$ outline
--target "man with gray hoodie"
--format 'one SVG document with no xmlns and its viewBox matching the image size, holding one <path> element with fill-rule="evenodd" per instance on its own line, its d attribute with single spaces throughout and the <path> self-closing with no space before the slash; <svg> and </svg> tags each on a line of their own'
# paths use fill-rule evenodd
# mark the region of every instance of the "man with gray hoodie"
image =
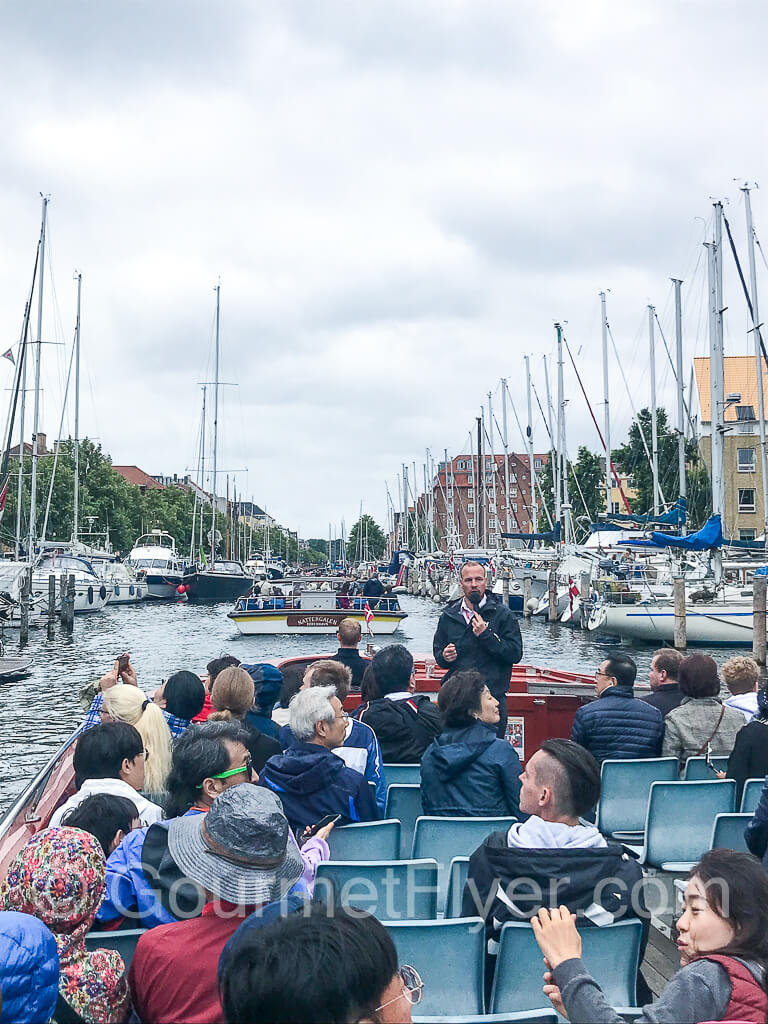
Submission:
<svg viewBox="0 0 768 1024">
<path fill-rule="evenodd" d="M 529 760 L 521 776 L 520 812 L 530 817 L 504 831 L 491 834 L 471 856 L 462 903 L 462 917 L 481 916 L 486 920 L 487 952 L 492 959 L 498 951 L 499 934 L 505 922 L 529 920 L 542 907 L 552 908 L 565 904 L 578 917 L 580 926 L 605 924 L 627 917 L 647 917 L 642 890 L 642 870 L 636 861 L 630 859 L 620 845 L 608 844 L 595 826 L 581 824 L 579 819 L 596 805 L 600 794 L 600 768 L 591 753 L 570 740 L 548 739 Z"/>
</svg>

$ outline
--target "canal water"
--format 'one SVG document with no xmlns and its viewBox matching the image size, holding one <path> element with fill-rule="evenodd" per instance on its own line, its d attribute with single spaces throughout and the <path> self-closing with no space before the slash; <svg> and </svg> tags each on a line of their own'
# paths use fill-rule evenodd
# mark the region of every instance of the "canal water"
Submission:
<svg viewBox="0 0 768 1024">
<path fill-rule="evenodd" d="M 313 636 L 242 637 L 227 616 L 227 605 L 204 606 L 146 601 L 136 606 L 107 608 L 101 613 L 76 617 L 73 637 L 64 639 L 57 630 L 54 641 L 47 641 L 45 629 L 33 629 L 27 651 L 34 660 L 33 673 L 25 680 L 0 685 L 0 813 L 83 719 L 80 691 L 86 683 L 103 675 L 122 651 L 130 651 L 140 685 L 149 693 L 172 672 L 185 668 L 202 674 L 209 659 L 229 652 L 246 662 L 267 658 L 330 653 L 336 650 L 335 637 Z M 574 628 L 537 619 L 521 620 L 525 663 L 592 673 L 613 647 L 610 643 Z M 376 637 L 376 646 L 404 642 L 413 653 L 431 653 L 433 635 L 442 606 L 423 598 L 403 596 L 400 603 L 409 616 L 393 637 Z M 646 680 L 654 647 L 637 645 L 626 649 L 637 659 L 639 677 Z M 713 655 L 720 665 L 731 654 L 748 652 L 696 649 Z M 6 634 L 7 654 L 16 654 L 18 633 Z"/>
</svg>

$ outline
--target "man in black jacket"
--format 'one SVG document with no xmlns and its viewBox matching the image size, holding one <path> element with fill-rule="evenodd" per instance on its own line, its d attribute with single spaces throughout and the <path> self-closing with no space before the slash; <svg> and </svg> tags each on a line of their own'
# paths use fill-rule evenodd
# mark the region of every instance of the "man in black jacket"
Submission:
<svg viewBox="0 0 768 1024">
<path fill-rule="evenodd" d="M 438 665 L 449 670 L 443 682 L 454 672 L 469 669 L 476 669 L 483 675 L 492 694 L 499 702 L 500 718 L 496 734 L 504 739 L 507 722 L 507 707 L 506 698 L 512 667 L 522 658 L 522 639 L 517 619 L 509 609 L 491 593 L 486 593 L 486 575 L 484 567 L 476 562 L 468 561 L 461 567 L 460 582 L 464 597 L 447 605 L 440 617 L 433 642 L 433 654 Z"/>
<path fill-rule="evenodd" d="M 528 819 L 489 836 L 471 856 L 460 915 L 485 917 L 488 954 L 494 956 L 504 922 L 529 920 L 541 907 L 567 906 L 579 919 L 579 926 L 601 925 L 634 916 L 644 920 L 644 950 L 649 919 L 643 893 L 643 869 L 616 844 L 608 844 L 595 826 L 581 823 L 581 817 L 595 806 L 600 796 L 600 768 L 591 753 L 569 740 L 549 739 L 531 756 L 521 777 L 520 814 Z M 642 987 L 643 1002 L 649 993 Z"/>
<path fill-rule="evenodd" d="M 419 763 L 425 750 L 443 728 L 440 713 L 427 694 L 415 694 L 413 657 L 403 645 L 389 645 L 374 655 L 371 664 L 379 699 L 368 702 L 359 715 L 359 720 L 373 729 L 380 744 L 384 764 L 401 763 Z"/>
<path fill-rule="evenodd" d="M 352 673 L 352 691 L 360 690 L 363 675 L 369 663 L 368 659 L 363 659 L 358 652 L 358 645 L 361 640 L 361 626 L 358 620 L 351 618 L 343 618 L 339 624 L 337 635 L 340 646 L 333 659 L 347 666 Z"/>
</svg>

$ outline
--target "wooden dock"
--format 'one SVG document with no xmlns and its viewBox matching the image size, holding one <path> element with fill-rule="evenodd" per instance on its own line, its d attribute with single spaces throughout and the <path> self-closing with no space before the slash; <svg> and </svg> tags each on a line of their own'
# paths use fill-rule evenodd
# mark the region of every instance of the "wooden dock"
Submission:
<svg viewBox="0 0 768 1024">
<path fill-rule="evenodd" d="M 644 960 L 641 966 L 641 971 L 655 998 L 659 996 L 679 968 L 679 954 L 675 942 L 663 934 L 656 928 L 651 926 Z"/>
</svg>

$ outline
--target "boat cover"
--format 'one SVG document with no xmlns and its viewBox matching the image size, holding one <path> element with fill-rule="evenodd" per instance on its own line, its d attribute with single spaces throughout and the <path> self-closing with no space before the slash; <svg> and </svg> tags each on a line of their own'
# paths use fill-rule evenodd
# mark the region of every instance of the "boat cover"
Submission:
<svg viewBox="0 0 768 1024">
<path fill-rule="evenodd" d="M 635 546 L 660 547 L 670 547 L 694 551 L 701 551 L 721 547 L 723 543 L 722 527 L 720 515 L 712 515 L 699 531 L 684 537 L 655 531 L 651 533 L 650 538 L 645 540 L 618 541 L 619 544 L 631 544 Z"/>
<path fill-rule="evenodd" d="M 555 524 L 552 531 L 547 532 L 529 533 L 519 532 L 501 533 L 501 537 L 507 539 L 515 539 L 529 541 L 541 540 L 542 541 L 559 542 L 561 539 L 561 526 L 559 522 Z"/>
<path fill-rule="evenodd" d="M 618 523 L 631 523 L 639 525 L 649 525 L 653 524 L 673 526 L 680 526 L 686 523 L 687 509 L 687 499 L 681 496 L 677 500 L 672 508 L 667 512 L 660 516 L 628 514 L 611 514 L 606 517 L 607 521 Z M 601 524 L 596 527 L 593 523 L 591 529 L 606 529 L 605 525 Z"/>
</svg>

